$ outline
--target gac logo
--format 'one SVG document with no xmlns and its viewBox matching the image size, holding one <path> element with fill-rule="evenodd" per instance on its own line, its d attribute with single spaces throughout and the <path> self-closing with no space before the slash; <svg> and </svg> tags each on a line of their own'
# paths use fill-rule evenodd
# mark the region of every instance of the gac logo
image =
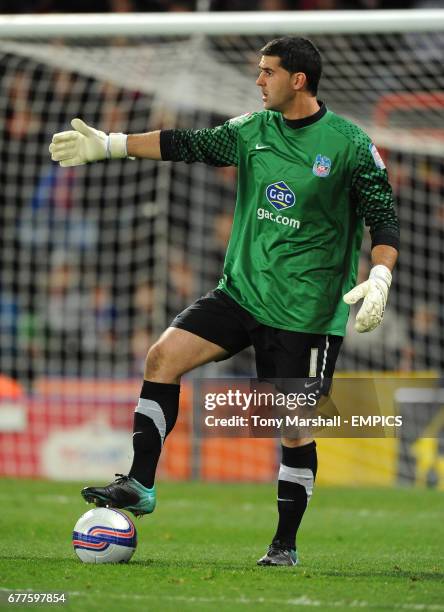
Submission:
<svg viewBox="0 0 444 612">
<path fill-rule="evenodd" d="M 272 206 L 277 210 L 281 210 L 286 209 L 291 207 L 295 205 L 296 199 L 295 195 L 293 192 L 284 181 L 281 181 L 276 183 L 270 184 L 266 189 L 266 195 L 267 199 Z"/>
</svg>

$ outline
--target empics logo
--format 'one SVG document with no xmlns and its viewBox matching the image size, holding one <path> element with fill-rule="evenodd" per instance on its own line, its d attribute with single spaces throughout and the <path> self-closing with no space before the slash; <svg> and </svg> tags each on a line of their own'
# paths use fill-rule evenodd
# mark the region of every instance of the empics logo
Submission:
<svg viewBox="0 0 444 612">
<path fill-rule="evenodd" d="M 281 181 L 276 183 L 270 184 L 266 189 L 266 195 L 267 199 L 272 206 L 277 210 L 281 210 L 289 208 L 295 205 L 296 199 L 295 195 L 293 192 L 284 181 Z"/>
</svg>

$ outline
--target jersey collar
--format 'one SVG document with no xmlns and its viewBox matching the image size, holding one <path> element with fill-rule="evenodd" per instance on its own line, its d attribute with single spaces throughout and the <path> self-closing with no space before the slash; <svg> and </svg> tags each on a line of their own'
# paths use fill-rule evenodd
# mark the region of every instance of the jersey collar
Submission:
<svg viewBox="0 0 444 612">
<path fill-rule="evenodd" d="M 320 107 L 318 111 L 310 116 L 299 119 L 290 120 L 282 117 L 286 125 L 287 126 L 293 129 L 297 129 L 301 128 L 306 127 L 318 121 L 325 115 L 327 111 L 327 107 L 323 101 L 318 100 Z"/>
</svg>

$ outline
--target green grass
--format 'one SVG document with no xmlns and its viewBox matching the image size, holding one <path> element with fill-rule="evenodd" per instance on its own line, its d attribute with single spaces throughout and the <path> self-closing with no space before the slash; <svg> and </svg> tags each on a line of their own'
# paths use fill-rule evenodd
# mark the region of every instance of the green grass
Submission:
<svg viewBox="0 0 444 612">
<path fill-rule="evenodd" d="M 76 520 L 87 509 L 79 494 L 80 484 L 32 481 L 0 480 L 0 588 L 21 591 L 27 589 L 37 592 L 68 592 L 69 604 L 62 607 L 55 604 L 52 609 L 118 611 L 265 610 L 316 609 L 320 611 L 353 609 L 386 610 L 444 610 L 443 521 L 443 493 L 429 490 L 341 489 L 317 488 L 298 538 L 300 565 L 295 568 L 260 568 L 254 563 L 264 552 L 275 527 L 275 491 L 272 485 L 223 485 L 192 483 L 159 483 L 159 503 L 155 513 L 136 522 L 139 538 L 138 549 L 129 565 L 84 565 L 77 560 L 71 545 L 71 531 Z M 16 605 L 3 603 L 4 609 L 22 609 Z"/>
</svg>

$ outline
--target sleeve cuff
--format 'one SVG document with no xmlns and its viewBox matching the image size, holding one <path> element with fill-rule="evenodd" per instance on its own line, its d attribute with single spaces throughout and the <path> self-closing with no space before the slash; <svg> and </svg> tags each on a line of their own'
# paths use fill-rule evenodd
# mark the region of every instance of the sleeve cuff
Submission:
<svg viewBox="0 0 444 612">
<path fill-rule="evenodd" d="M 173 138 L 175 130 L 173 128 L 168 130 L 160 130 L 160 147 L 161 157 L 163 161 L 174 161 L 174 155 Z"/>
<path fill-rule="evenodd" d="M 399 251 L 400 243 L 399 236 L 387 231 L 382 230 L 376 232 L 372 236 L 372 241 L 371 248 L 380 245 L 384 245 L 391 246 Z"/>
</svg>

